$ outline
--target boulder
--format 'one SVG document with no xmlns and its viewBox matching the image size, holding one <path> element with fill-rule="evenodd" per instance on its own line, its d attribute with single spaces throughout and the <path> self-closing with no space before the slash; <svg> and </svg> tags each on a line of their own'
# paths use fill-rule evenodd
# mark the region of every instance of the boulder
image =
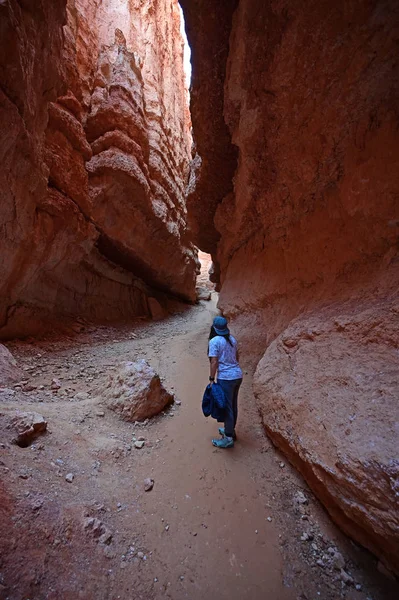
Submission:
<svg viewBox="0 0 399 600">
<path fill-rule="evenodd" d="M 7 348 L 4 345 L 0 344 L 0 387 L 5 387 L 9 384 L 23 379 L 23 372 L 18 368 L 16 360 L 14 358 Z"/>
<path fill-rule="evenodd" d="M 18 411 L 12 418 L 9 426 L 15 433 L 13 440 L 19 447 L 28 447 L 38 436 L 46 431 L 47 427 L 47 422 L 43 417 L 43 416 L 35 412 L 22 412 Z"/>
<path fill-rule="evenodd" d="M 165 389 L 160 380 L 159 376 L 144 359 L 140 359 L 134 362 L 127 362 L 123 364 L 116 374 L 111 375 L 104 391 L 102 395 L 105 400 L 108 407 L 116 412 L 125 420 L 132 422 L 141 421 L 154 416 L 160 412 L 174 400 L 174 396 Z"/>
<path fill-rule="evenodd" d="M 287 454 L 291 461 L 302 473 L 310 486 L 324 504 L 331 516 L 345 532 L 379 556 L 389 567 L 399 571 L 399 522 L 397 508 L 399 488 L 399 462 L 397 454 L 398 390 L 399 357 L 397 350 L 399 343 L 397 324 L 399 308 L 393 303 L 375 300 L 335 305 L 318 313 L 297 319 L 270 345 L 255 372 L 254 391 L 266 430 L 274 443 Z"/>
</svg>

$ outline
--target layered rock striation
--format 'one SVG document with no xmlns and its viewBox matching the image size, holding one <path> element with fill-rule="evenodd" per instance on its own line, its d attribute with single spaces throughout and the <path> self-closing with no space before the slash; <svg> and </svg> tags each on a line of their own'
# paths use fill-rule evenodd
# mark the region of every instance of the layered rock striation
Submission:
<svg viewBox="0 0 399 600">
<path fill-rule="evenodd" d="M 1 42 L 9 48 L 9 54 L 2 53 L 1 80 L 4 91 L 2 121 L 10 132 L 0 145 L 4 155 L 3 168 L 5 200 L 2 204 L 2 291 L 0 305 L 0 336 L 4 338 L 34 332 L 59 319 L 78 314 L 91 319 L 118 319 L 149 314 L 148 298 L 166 293 L 191 301 L 195 299 L 196 252 L 187 235 L 185 193 L 191 148 L 190 127 L 183 67 L 183 53 L 178 2 L 130 2 L 69 0 L 50 6 L 43 0 L 36 13 L 27 1 L 22 4 L 12 1 L 0 7 L 3 13 Z M 13 27 L 18 33 L 11 42 Z"/>
<path fill-rule="evenodd" d="M 301 472 L 327 508 L 333 518 L 345 532 L 379 555 L 386 564 L 398 568 L 398 545 L 399 523 L 397 500 L 399 492 L 399 461 L 397 453 L 398 425 L 397 390 L 399 333 L 397 327 L 399 310 L 395 289 L 389 294 L 376 292 L 365 299 L 350 300 L 332 305 L 297 318 L 270 344 L 256 370 L 254 389 L 266 431 Z"/>
<path fill-rule="evenodd" d="M 334 518 L 347 532 L 398 570 L 398 524 L 394 509 L 397 498 L 397 466 L 394 449 L 397 407 L 391 400 L 399 390 L 393 371 L 399 372 L 397 335 L 393 333 L 397 317 L 394 299 L 399 283 L 397 242 L 399 219 L 399 145 L 397 108 L 399 81 L 395 46 L 399 31 L 398 7 L 396 1 L 339 3 L 308 1 L 299 5 L 286 1 L 260 3 L 253 0 L 240 0 L 232 17 L 228 46 L 225 38 L 226 71 L 213 83 L 219 97 L 223 89 L 223 102 L 213 103 L 214 116 L 210 121 L 206 111 L 209 94 L 202 99 L 206 110 L 193 110 L 194 136 L 198 129 L 200 154 L 207 156 L 207 179 L 213 183 L 213 195 L 196 188 L 203 213 L 212 221 L 211 238 L 212 251 L 220 268 L 220 309 L 235 318 L 244 353 L 259 362 L 255 379 L 256 398 L 268 433 L 298 467 Z M 222 8 L 213 3 L 197 0 L 188 10 L 191 21 L 188 31 L 192 51 L 195 103 L 201 104 L 201 83 L 206 74 L 207 62 L 217 56 L 219 42 L 203 35 Z M 238 148 L 238 159 L 234 174 L 234 188 L 220 197 L 217 192 L 219 166 L 216 159 L 212 165 L 213 142 L 206 142 L 222 119 L 231 135 L 223 139 L 225 157 Z M 190 207 L 189 217 L 200 227 L 201 220 Z M 229 16 L 234 3 L 223 3 Z M 344 314 L 345 326 L 338 325 Z M 292 339 L 292 347 L 283 344 Z"/>
</svg>

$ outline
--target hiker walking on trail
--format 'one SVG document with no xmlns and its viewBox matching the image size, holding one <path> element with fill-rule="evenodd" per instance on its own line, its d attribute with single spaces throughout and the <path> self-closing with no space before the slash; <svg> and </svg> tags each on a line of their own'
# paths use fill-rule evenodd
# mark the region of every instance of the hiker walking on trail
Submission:
<svg viewBox="0 0 399 600">
<path fill-rule="evenodd" d="M 231 335 L 227 326 L 227 321 L 223 316 L 218 316 L 214 318 L 209 337 L 208 355 L 210 362 L 210 373 L 209 380 L 211 385 L 215 382 L 216 372 L 217 374 L 217 383 L 222 387 L 226 401 L 226 410 L 225 415 L 224 428 L 218 428 L 222 439 L 213 439 L 212 444 L 217 447 L 222 448 L 229 448 L 234 446 L 234 440 L 236 439 L 235 428 L 237 419 L 238 409 L 237 405 L 239 389 L 242 381 L 242 371 L 238 363 L 237 340 Z"/>
</svg>

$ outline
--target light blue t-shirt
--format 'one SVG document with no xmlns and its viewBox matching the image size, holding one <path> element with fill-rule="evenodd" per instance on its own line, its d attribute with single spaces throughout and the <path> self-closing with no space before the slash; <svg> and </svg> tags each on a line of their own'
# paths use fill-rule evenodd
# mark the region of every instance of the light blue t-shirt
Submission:
<svg viewBox="0 0 399 600">
<path fill-rule="evenodd" d="M 242 378 L 242 371 L 237 360 L 237 342 L 234 337 L 230 334 L 231 346 L 226 339 L 221 336 L 216 336 L 209 341 L 208 357 L 218 357 L 218 379 L 225 380 L 233 380 Z"/>
</svg>

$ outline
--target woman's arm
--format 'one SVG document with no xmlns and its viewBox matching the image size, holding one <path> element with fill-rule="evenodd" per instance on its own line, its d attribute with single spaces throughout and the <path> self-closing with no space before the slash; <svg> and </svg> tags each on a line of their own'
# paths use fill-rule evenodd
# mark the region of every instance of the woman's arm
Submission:
<svg viewBox="0 0 399 600">
<path fill-rule="evenodd" d="M 210 364 L 210 378 L 215 378 L 218 366 L 218 357 L 211 357 L 209 358 Z"/>
</svg>

